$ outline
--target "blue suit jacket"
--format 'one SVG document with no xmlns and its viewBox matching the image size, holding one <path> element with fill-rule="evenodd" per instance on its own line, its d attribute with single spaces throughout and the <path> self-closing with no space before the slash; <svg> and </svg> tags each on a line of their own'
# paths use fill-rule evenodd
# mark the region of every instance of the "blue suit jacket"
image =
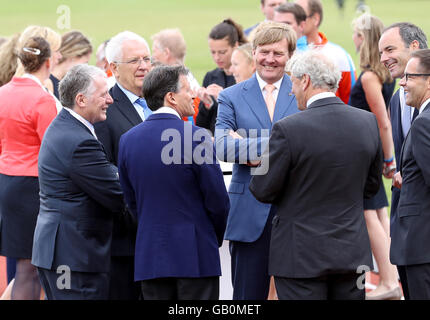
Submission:
<svg viewBox="0 0 430 320">
<path fill-rule="evenodd" d="M 33 264 L 42 268 L 54 270 L 60 265 L 67 265 L 72 271 L 83 272 L 108 272 L 110 264 L 113 212 L 122 212 L 124 204 L 118 176 L 117 168 L 108 161 L 102 146 L 85 126 L 71 115 L 68 111 L 63 109 L 47 129 L 41 145 L 39 158 L 40 209 L 35 230 L 32 259 Z"/>
<path fill-rule="evenodd" d="M 132 213 L 136 215 L 138 223 L 135 257 L 135 281 L 166 277 L 202 277 L 217 276 L 221 275 L 219 252 L 219 247 L 222 243 L 229 207 L 229 201 L 221 170 L 216 161 L 213 143 L 208 131 L 183 121 L 172 114 L 161 113 L 151 115 L 147 120 L 130 130 L 121 137 L 118 162 L 121 183 L 126 201 Z M 202 149 L 206 151 L 204 164 L 198 164 L 198 157 L 203 153 Z M 168 163 L 169 158 L 174 162 Z"/>
<path fill-rule="evenodd" d="M 246 242 L 253 242 L 259 238 L 264 228 L 271 208 L 271 204 L 265 204 L 256 200 L 249 190 L 249 185 L 251 178 L 251 168 L 245 164 L 248 160 L 256 160 L 263 152 L 268 142 L 272 126 L 275 122 L 287 116 L 298 112 L 295 96 L 290 94 L 292 86 L 289 76 L 285 75 L 282 82 L 275 107 L 274 118 L 272 123 L 261 91 L 255 73 L 251 78 L 224 90 L 220 93 L 218 99 L 219 105 L 215 136 L 218 159 L 228 162 L 234 162 L 232 179 L 229 188 L 229 194 L 231 206 L 228 219 L 225 239 Z M 240 132 L 244 139 L 234 139 L 227 133 L 231 130 Z"/>
<path fill-rule="evenodd" d="M 405 138 L 403 135 L 401 120 L 401 111 L 399 94 L 401 93 L 398 89 L 391 99 L 389 104 L 390 112 L 390 118 L 392 129 L 392 133 L 394 145 L 397 168 L 398 172 L 400 169 L 400 156 L 403 143 Z M 400 197 L 400 189 L 392 187 L 391 211 L 390 215 L 391 229 L 396 227 L 397 213 L 397 209 Z"/>
</svg>

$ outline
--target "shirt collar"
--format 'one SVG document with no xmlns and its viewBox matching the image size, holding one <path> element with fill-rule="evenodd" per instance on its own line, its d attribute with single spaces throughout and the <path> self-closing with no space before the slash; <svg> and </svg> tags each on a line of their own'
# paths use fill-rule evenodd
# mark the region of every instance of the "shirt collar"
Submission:
<svg viewBox="0 0 430 320">
<path fill-rule="evenodd" d="M 426 100 L 421 106 L 419 110 L 419 114 L 421 114 L 430 102 L 430 98 Z"/>
<path fill-rule="evenodd" d="M 136 100 L 142 98 L 129 91 L 123 87 L 117 82 L 118 87 L 120 88 L 130 101 L 133 104 L 137 103 L 136 102 Z"/>
<path fill-rule="evenodd" d="M 94 126 L 87 120 L 77 113 L 71 109 L 66 107 L 63 108 L 66 110 L 74 117 L 79 121 L 85 125 L 90 131 L 97 140 L 97 137 L 95 133 Z"/>
<path fill-rule="evenodd" d="M 314 102 L 321 99 L 332 97 L 336 97 L 336 95 L 332 92 L 323 92 L 318 94 L 317 94 L 311 97 L 307 102 L 307 108 Z"/>
<path fill-rule="evenodd" d="M 259 75 L 257 71 L 256 73 L 256 76 L 259 86 L 261 90 L 262 92 L 267 84 L 267 82 L 262 79 Z M 280 87 L 282 83 L 284 77 L 280 77 L 282 78 L 280 79 L 274 83 L 273 84 L 276 88 L 276 89 L 280 90 Z"/>
<path fill-rule="evenodd" d="M 160 108 L 153 112 L 153 114 L 167 113 L 170 114 L 177 116 L 180 120 L 181 118 L 178 112 L 172 108 L 167 106 L 164 106 Z"/>
<path fill-rule="evenodd" d="M 43 85 L 41 81 L 35 76 L 31 74 L 27 73 L 26 72 L 23 76 L 22 74 L 22 78 L 27 78 L 31 79 L 37 83 L 46 91 L 47 91 L 45 87 Z"/>
</svg>

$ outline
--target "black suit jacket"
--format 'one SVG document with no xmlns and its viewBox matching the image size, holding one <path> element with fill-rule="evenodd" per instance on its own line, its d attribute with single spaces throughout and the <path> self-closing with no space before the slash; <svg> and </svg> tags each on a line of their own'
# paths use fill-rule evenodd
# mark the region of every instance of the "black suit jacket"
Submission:
<svg viewBox="0 0 430 320">
<path fill-rule="evenodd" d="M 401 265 L 409 265 L 430 263 L 430 252 L 429 248 L 430 232 L 430 117 L 430 105 L 427 105 L 426 109 L 415 119 L 405 140 L 400 156 L 400 164 L 402 179 L 403 179 L 395 226 L 391 233 L 391 245 L 390 256 L 392 264 Z"/>
<path fill-rule="evenodd" d="M 60 265 L 67 265 L 72 271 L 83 272 L 108 272 L 110 264 L 110 255 L 112 232 L 112 212 L 122 212 L 124 205 L 117 168 L 108 161 L 100 143 L 83 124 L 76 119 L 67 111 L 63 109 L 50 125 L 45 134 L 40 148 L 39 159 L 40 209 L 35 230 L 32 260 L 33 265 L 47 269 L 55 270 Z"/>
<path fill-rule="evenodd" d="M 128 98 L 116 83 L 109 92 L 114 101 L 109 107 L 107 111 L 107 120 L 95 124 L 95 131 L 98 138 L 105 148 L 109 160 L 115 165 L 117 165 L 119 145 L 119 141 L 121 136 L 130 129 L 143 121 Z M 112 246 L 112 256 L 134 256 L 135 239 L 137 227 L 130 214 L 123 216 L 117 216 L 114 220 L 114 224 Z"/>
<path fill-rule="evenodd" d="M 217 115 L 218 107 L 218 103 L 214 97 L 213 100 L 213 105 L 209 110 L 204 106 L 203 102 L 200 102 L 199 107 L 199 111 L 196 118 L 196 125 L 210 130 L 214 134 Z M 217 84 L 224 88 L 230 87 L 235 84 L 235 78 L 231 75 L 226 75 L 224 71 L 220 68 L 216 68 L 205 75 L 203 82 L 203 86 L 205 88 L 211 84 Z"/>
<path fill-rule="evenodd" d="M 306 110 L 287 117 L 275 123 L 269 143 L 262 160 L 262 167 L 268 168 L 267 174 L 253 177 L 249 189 L 259 201 L 276 204 L 278 209 L 273 221 L 270 249 L 269 270 L 271 275 L 293 278 L 312 278 L 331 273 L 355 272 L 360 265 L 372 266 L 371 250 L 363 211 L 363 196 L 369 197 L 376 194 L 381 183 L 382 165 L 382 150 L 376 118 L 372 113 L 347 106 L 336 96 L 315 101 Z"/>
</svg>

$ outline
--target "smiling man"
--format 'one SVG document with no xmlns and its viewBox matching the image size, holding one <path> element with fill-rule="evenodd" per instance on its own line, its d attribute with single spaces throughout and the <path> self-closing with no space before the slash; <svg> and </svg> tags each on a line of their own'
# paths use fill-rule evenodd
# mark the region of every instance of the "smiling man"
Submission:
<svg viewBox="0 0 430 320">
<path fill-rule="evenodd" d="M 420 28 L 410 23 L 395 23 L 385 29 L 379 41 L 379 49 L 381 56 L 381 61 L 390 72 L 393 78 L 399 78 L 403 77 L 404 70 L 412 52 L 419 49 L 427 48 L 427 40 L 426 36 Z M 396 163 L 400 164 L 400 156 L 402 145 L 411 125 L 415 109 L 410 107 L 405 101 L 404 88 L 400 87 L 391 99 L 389 107 L 390 118 L 392 129 L 394 146 L 395 150 Z M 399 188 L 392 188 L 391 211 L 390 216 L 391 224 L 391 228 L 395 228 L 395 223 L 398 218 L 397 210 L 400 194 Z M 398 269 L 402 284 L 405 279 L 403 267 L 399 266 Z M 403 292 L 406 300 L 409 298 L 407 287 L 403 286 Z"/>
<path fill-rule="evenodd" d="M 108 299 L 109 289 L 110 253 L 112 234 L 113 215 L 123 213 L 124 204 L 116 167 L 109 162 L 101 144 L 94 132 L 94 123 L 106 120 L 106 110 L 113 101 L 108 92 L 107 78 L 103 71 L 93 66 L 79 65 L 72 68 L 61 81 L 59 87 L 60 99 L 64 108 L 53 121 L 44 135 L 39 155 L 40 209 L 34 236 L 33 255 L 32 264 L 37 266 L 43 288 L 49 300 L 86 300 L 90 299 L 103 300 Z"/>
<path fill-rule="evenodd" d="M 140 36 L 130 31 L 124 31 L 113 37 L 106 46 L 106 57 L 116 80 L 115 86 L 109 91 L 114 101 L 108 110 L 106 121 L 98 123 L 95 127 L 97 135 L 104 147 L 109 159 L 113 164 L 117 165 L 119 142 L 121 136 L 130 129 L 143 121 L 152 113 L 142 96 L 143 79 L 151 68 L 150 50 L 146 40 Z M 110 284 L 111 289 L 110 298 L 131 300 L 139 298 L 139 288 L 134 283 L 133 279 L 134 267 L 134 245 L 136 230 L 135 223 L 122 216 L 114 221 L 114 231 L 112 245 L 111 279 Z"/>
<path fill-rule="evenodd" d="M 225 239 L 230 241 L 230 250 L 232 262 L 233 299 L 242 300 L 263 300 L 267 298 L 269 288 L 268 257 L 271 223 L 275 210 L 270 204 L 264 204 L 255 199 L 248 188 L 251 177 L 251 166 L 257 164 L 259 160 L 258 153 L 253 151 L 263 151 L 267 144 L 271 128 L 275 122 L 298 111 L 295 98 L 291 93 L 292 85 L 289 76 L 285 74 L 285 65 L 296 49 L 296 38 L 294 30 L 286 24 L 271 22 L 264 22 L 257 28 L 253 42 L 253 54 L 256 65 L 256 73 L 249 79 L 226 89 L 220 93 L 218 100 L 219 107 L 215 133 L 217 156 L 223 161 L 234 162 L 232 180 L 229 187 L 231 207 L 229 214 Z"/>
<path fill-rule="evenodd" d="M 392 238 L 390 256 L 392 263 L 397 265 L 403 270 L 402 287 L 407 290 L 410 299 L 426 300 L 430 299 L 430 255 L 427 249 L 430 231 L 429 217 L 430 213 L 430 194 L 429 190 L 430 178 L 429 164 L 430 156 L 430 107 L 430 49 L 416 50 L 411 53 L 411 58 L 406 66 L 404 75 L 399 84 L 403 88 L 405 93 L 406 103 L 418 111 L 418 115 L 411 125 L 410 131 L 406 137 L 401 151 L 399 165 L 401 177 L 400 182 L 396 179 L 394 180 L 401 189 L 399 202 L 397 210 L 398 218 L 392 223 L 396 226 L 392 231 Z"/>
</svg>

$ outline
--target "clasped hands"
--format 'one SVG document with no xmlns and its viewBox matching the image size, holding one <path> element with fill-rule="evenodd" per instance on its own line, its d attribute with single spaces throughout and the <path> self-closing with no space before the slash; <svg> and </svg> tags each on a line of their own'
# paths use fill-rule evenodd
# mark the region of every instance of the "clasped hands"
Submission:
<svg viewBox="0 0 430 320">
<path fill-rule="evenodd" d="M 254 161 L 249 161 L 245 164 L 248 166 L 253 167 L 257 167 L 262 162 L 259 160 L 252 160 Z M 230 136 L 235 139 L 243 139 L 243 137 L 236 132 L 232 130 L 230 130 L 229 133 Z"/>
</svg>

